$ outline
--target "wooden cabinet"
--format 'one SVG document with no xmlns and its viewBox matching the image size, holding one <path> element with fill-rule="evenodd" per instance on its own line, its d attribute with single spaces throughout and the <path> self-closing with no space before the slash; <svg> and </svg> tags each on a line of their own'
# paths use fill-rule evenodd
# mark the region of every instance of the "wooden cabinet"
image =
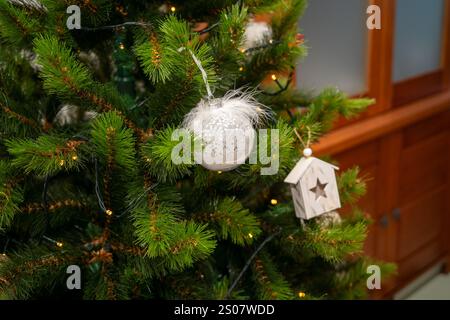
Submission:
<svg viewBox="0 0 450 320">
<path fill-rule="evenodd" d="M 365 253 L 381 260 L 396 262 L 398 266 L 398 275 L 393 281 L 383 284 L 383 298 L 389 297 L 439 260 L 447 259 L 447 271 L 450 271 L 450 0 L 435 0 L 434 7 L 419 1 L 393 0 L 367 0 L 367 4 L 380 6 L 382 28 L 367 31 L 367 68 L 366 81 L 367 91 L 360 94 L 376 99 L 376 103 L 360 117 L 351 121 L 340 119 L 331 133 L 322 139 L 313 148 L 315 154 L 330 155 L 339 161 L 339 166 L 343 169 L 359 165 L 363 175 L 369 178 L 367 194 L 359 204 L 374 219 L 365 246 Z M 342 62 L 338 56 L 323 62 L 341 66 Z M 337 79 L 349 77 L 345 69 Z M 332 28 L 326 31 L 328 37 L 332 37 Z M 416 58 L 423 62 L 429 61 L 421 66 L 416 62 Z M 317 19 L 311 19 L 312 30 Z M 432 51 L 431 47 L 436 48 L 432 56 L 428 56 Z"/>
<path fill-rule="evenodd" d="M 365 246 L 365 253 L 375 258 L 398 263 L 398 276 L 384 287 L 385 298 L 389 296 L 396 290 L 407 284 L 422 272 L 447 256 L 450 248 L 449 234 L 450 204 L 450 110 L 428 118 L 419 120 L 399 129 L 357 146 L 334 155 L 343 170 L 356 165 L 360 166 L 362 175 L 368 178 L 368 192 L 359 204 L 374 219 Z"/>
<path fill-rule="evenodd" d="M 400 179 L 397 206 L 400 215 L 395 223 L 397 228 L 396 261 L 399 266 L 398 280 L 402 283 L 406 283 L 447 254 L 449 243 L 445 241 L 446 231 L 449 227 L 447 221 L 450 211 L 448 206 L 450 190 L 450 131 L 450 114 L 447 112 L 417 123 L 402 130 L 402 145 L 400 151 L 400 158 L 398 175 Z"/>
</svg>

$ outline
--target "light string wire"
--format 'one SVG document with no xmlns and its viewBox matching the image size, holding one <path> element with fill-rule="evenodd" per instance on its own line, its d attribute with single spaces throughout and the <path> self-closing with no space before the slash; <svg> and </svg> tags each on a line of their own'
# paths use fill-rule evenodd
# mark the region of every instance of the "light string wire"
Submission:
<svg viewBox="0 0 450 320">
<path fill-rule="evenodd" d="M 101 194 L 99 183 L 99 175 L 98 164 L 98 160 L 95 156 L 94 158 L 94 162 L 95 178 L 95 191 L 98 201 L 99 206 L 101 210 L 105 213 L 107 210 L 107 209 L 104 203 L 103 198 Z"/>
<path fill-rule="evenodd" d="M 141 22 L 126 22 L 120 24 L 103 26 L 97 27 L 82 27 L 78 30 L 87 31 L 92 31 L 109 30 L 122 28 L 128 26 L 135 26 L 148 27 L 153 25 L 151 23 Z"/>
<path fill-rule="evenodd" d="M 263 249 L 265 245 L 271 241 L 282 232 L 282 228 L 280 227 L 278 231 L 274 233 L 269 236 L 261 243 L 250 257 L 237 277 L 232 284 L 227 292 L 226 297 L 227 298 L 229 298 L 232 292 L 237 285 L 244 274 L 250 266 L 251 263 L 255 258 L 259 252 Z"/>
</svg>

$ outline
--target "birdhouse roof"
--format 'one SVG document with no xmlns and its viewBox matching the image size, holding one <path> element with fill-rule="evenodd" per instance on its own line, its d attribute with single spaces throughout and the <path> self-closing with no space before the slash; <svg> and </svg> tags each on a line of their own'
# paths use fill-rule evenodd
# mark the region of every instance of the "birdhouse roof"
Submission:
<svg viewBox="0 0 450 320">
<path fill-rule="evenodd" d="M 336 170 L 340 170 L 339 169 L 338 167 L 333 165 L 314 157 L 309 157 L 307 158 L 303 158 L 298 162 L 294 168 L 285 179 L 284 182 L 286 183 L 293 184 L 297 184 L 307 170 L 313 162 L 315 162 L 320 165 L 323 166 L 331 167 Z"/>
</svg>

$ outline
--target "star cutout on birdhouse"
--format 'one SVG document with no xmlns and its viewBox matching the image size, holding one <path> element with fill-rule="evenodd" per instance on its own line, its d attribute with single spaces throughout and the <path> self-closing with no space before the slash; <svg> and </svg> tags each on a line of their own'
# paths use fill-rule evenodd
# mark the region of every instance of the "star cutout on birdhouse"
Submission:
<svg viewBox="0 0 450 320">
<path fill-rule="evenodd" d="M 315 187 L 310 189 L 311 192 L 315 193 L 315 200 L 317 200 L 321 197 L 327 198 L 327 196 L 325 190 L 325 189 L 328 184 L 329 183 L 321 183 L 319 179 L 320 178 L 317 178 L 317 182 Z"/>
</svg>

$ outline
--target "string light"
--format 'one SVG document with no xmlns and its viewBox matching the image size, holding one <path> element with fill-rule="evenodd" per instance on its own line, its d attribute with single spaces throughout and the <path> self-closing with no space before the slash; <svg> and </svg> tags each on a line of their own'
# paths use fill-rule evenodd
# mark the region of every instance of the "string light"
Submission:
<svg viewBox="0 0 450 320">
<path fill-rule="evenodd" d="M 276 81 L 277 80 L 277 76 L 274 74 L 271 75 L 272 80 Z"/>
<path fill-rule="evenodd" d="M 241 53 L 245 53 L 246 49 L 245 48 L 241 48 L 240 51 Z"/>
<path fill-rule="evenodd" d="M 62 248 L 63 247 L 63 243 L 58 241 L 55 243 L 57 247 Z"/>
<path fill-rule="evenodd" d="M 73 162 L 74 161 L 78 160 L 78 156 L 77 155 L 73 155 L 72 158 Z"/>
<path fill-rule="evenodd" d="M 170 10 L 172 10 L 170 11 L 174 13 L 176 11 L 176 7 L 175 6 L 171 6 Z"/>
<path fill-rule="evenodd" d="M 106 215 L 111 216 L 112 216 L 113 213 L 112 210 L 108 209 L 105 211 Z"/>
<path fill-rule="evenodd" d="M 269 42 L 271 44 L 273 44 L 273 39 L 270 39 Z"/>
<path fill-rule="evenodd" d="M 275 199 L 273 199 L 270 201 L 272 205 L 277 205 L 278 203 L 279 202 Z"/>
<path fill-rule="evenodd" d="M 301 291 L 298 293 L 299 298 L 304 298 L 306 295 L 306 293 Z"/>
<path fill-rule="evenodd" d="M 125 45 L 122 43 L 120 43 L 119 47 L 122 51 L 123 50 L 125 49 Z"/>
<path fill-rule="evenodd" d="M 62 158 L 59 163 L 59 164 L 61 167 L 64 166 L 65 162 L 64 158 L 63 160 Z"/>
<path fill-rule="evenodd" d="M 241 66 L 239 69 L 239 70 L 241 73 L 244 69 L 245 68 Z"/>
<path fill-rule="evenodd" d="M 222 171 L 219 171 L 216 173 L 221 174 L 222 174 Z"/>
<path fill-rule="evenodd" d="M 248 236 L 251 240 L 253 238 L 253 234 L 251 233 L 249 233 Z"/>
</svg>

